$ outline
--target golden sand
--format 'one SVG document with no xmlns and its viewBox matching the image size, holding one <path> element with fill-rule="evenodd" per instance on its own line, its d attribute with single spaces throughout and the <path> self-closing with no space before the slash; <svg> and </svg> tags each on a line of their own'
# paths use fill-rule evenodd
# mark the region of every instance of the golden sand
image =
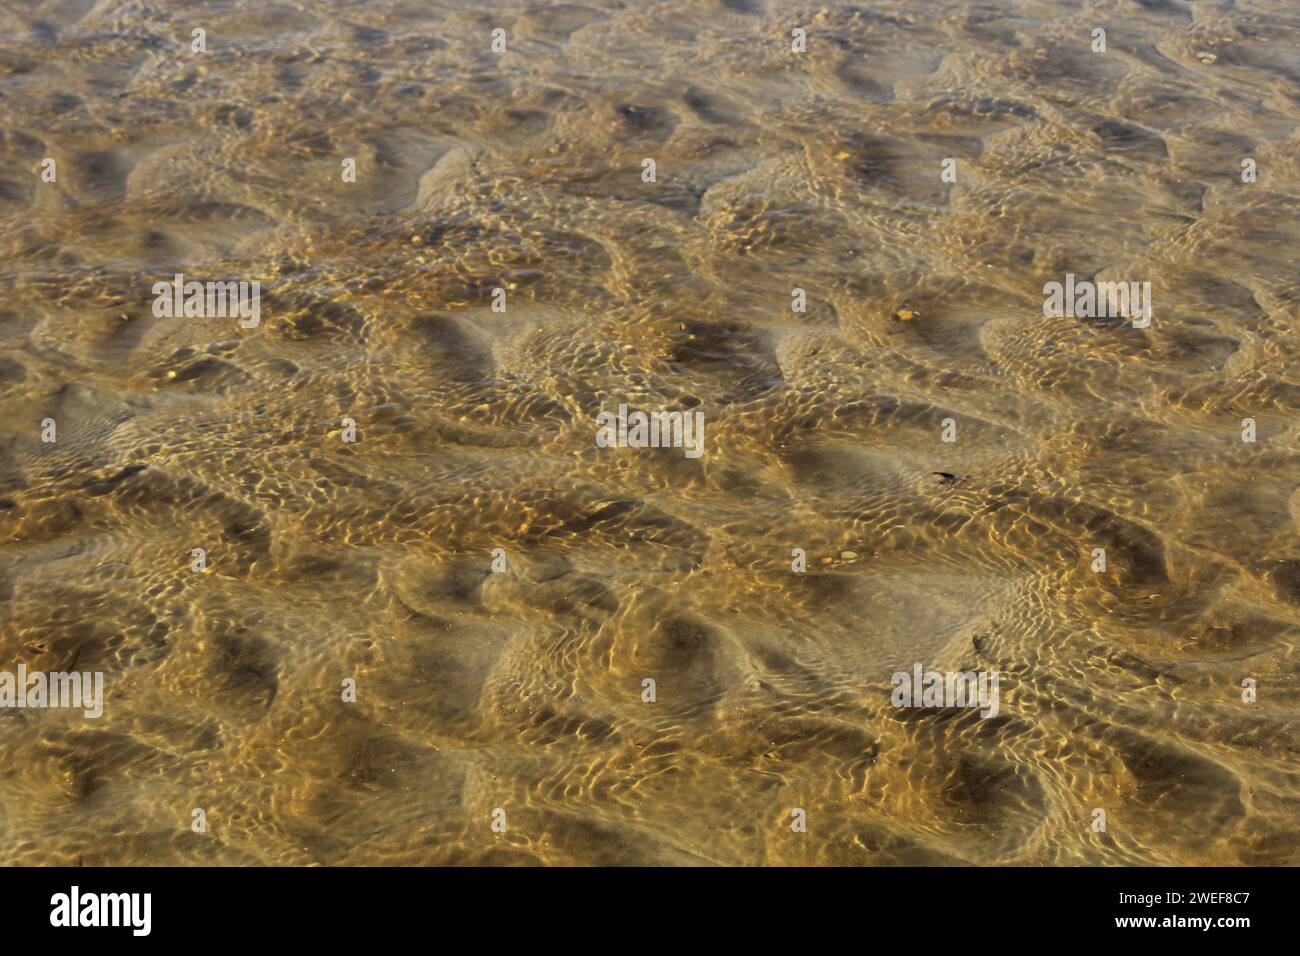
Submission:
<svg viewBox="0 0 1300 956">
<path fill-rule="evenodd" d="M 1220 4 L 1157 0 L 1108 5 L 891 0 L 867 3 L 366 2 L 161 4 L 37 0 L 0 7 L 0 670 L 103 672 L 105 711 L 0 708 L 0 864 L 1280 864 L 1300 857 L 1296 642 L 1300 634 L 1299 256 L 1300 7 L 1288 0 Z M 1044 316 L 1044 285 L 1066 277 L 1151 283 L 1152 321 Z M 893 707 L 891 675 L 917 666 L 999 674 L 999 710 Z M 704 451 L 596 445 L 596 417 L 619 406 L 702 412 Z M 260 322 L 154 314 L 153 284 L 189 280 L 260 282 Z"/>
</svg>

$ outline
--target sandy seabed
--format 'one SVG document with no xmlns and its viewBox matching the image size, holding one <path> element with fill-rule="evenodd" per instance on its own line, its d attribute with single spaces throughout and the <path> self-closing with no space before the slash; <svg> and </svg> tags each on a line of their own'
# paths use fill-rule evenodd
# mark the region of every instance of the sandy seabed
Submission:
<svg viewBox="0 0 1300 956">
<path fill-rule="evenodd" d="M 1289 864 L 1300 858 L 1296 640 L 1300 637 L 1300 268 L 1300 7 L 1288 0 L 1068 2 L 497 2 L 107 3 L 25 0 L 0 7 L 0 670 L 103 672 L 104 711 L 0 709 L 0 864 Z M 703 413 L 704 451 L 598 447 L 596 416 L 620 405 Z M 174 276 L 261 283 L 260 322 L 156 316 L 151 287 Z M 1043 286 L 1066 276 L 1151 283 L 1152 321 L 1043 316 Z M 916 666 L 998 674 L 999 712 L 891 706 L 891 674 Z"/>
</svg>

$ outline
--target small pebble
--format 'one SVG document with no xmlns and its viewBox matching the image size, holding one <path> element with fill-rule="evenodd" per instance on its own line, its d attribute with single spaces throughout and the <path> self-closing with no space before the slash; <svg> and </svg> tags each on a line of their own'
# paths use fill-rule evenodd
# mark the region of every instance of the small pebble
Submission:
<svg viewBox="0 0 1300 956">
<path fill-rule="evenodd" d="M 855 559 L 859 556 L 856 552 L 850 550 L 845 550 L 840 553 L 840 558 L 843 560 L 851 560 Z"/>
</svg>

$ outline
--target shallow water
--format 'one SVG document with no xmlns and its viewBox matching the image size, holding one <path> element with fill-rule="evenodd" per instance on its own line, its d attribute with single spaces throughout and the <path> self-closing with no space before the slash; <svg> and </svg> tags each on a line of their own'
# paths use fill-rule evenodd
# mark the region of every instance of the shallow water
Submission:
<svg viewBox="0 0 1300 956">
<path fill-rule="evenodd" d="M 1232 3 L 1149 0 L 1092 8 L 1045 2 L 704 3 L 170 3 L 19 0 L 0 7 L 0 667 L 104 672 L 103 717 L 65 710 L 0 709 L 0 863 L 1276 864 L 1298 862 L 1300 564 L 1299 275 L 1300 7 L 1286 0 Z M 179 272 L 198 280 L 261 281 L 260 323 L 154 316 L 152 285 Z M 1152 283 L 1150 328 L 1119 318 L 1045 318 L 1043 285 L 1066 276 Z M 619 406 L 703 412 L 704 451 L 597 447 L 596 415 Z M 1000 712 L 891 706 L 891 675 L 915 666 L 999 674 Z M 790 52 L 792 28 L 807 29 L 808 52 Z M 206 29 L 207 54 L 190 51 L 192 28 Z"/>
</svg>

